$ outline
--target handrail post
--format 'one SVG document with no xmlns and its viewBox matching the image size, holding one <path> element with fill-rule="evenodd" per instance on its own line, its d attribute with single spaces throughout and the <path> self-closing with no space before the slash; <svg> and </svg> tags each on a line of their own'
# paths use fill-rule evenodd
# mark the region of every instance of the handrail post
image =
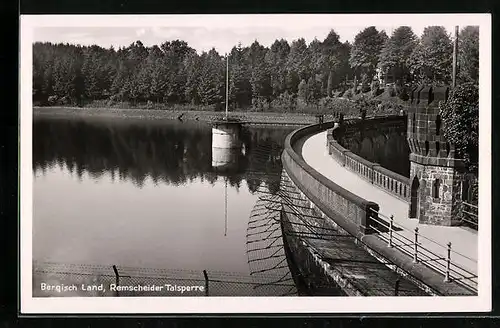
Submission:
<svg viewBox="0 0 500 328">
<path fill-rule="evenodd" d="M 417 226 L 414 231 L 415 231 L 414 238 L 414 258 L 413 262 L 416 263 L 418 262 L 418 236 L 419 230 Z"/>
<path fill-rule="evenodd" d="M 392 247 L 393 246 L 392 243 L 393 227 L 393 223 L 394 215 L 391 215 L 389 225 L 389 232 L 388 247 Z"/>
<path fill-rule="evenodd" d="M 117 269 L 116 265 L 113 265 L 112 267 L 115 274 L 115 282 L 116 286 L 119 286 L 119 273 Z M 115 294 L 117 296 L 119 296 L 119 292 L 117 290 Z"/>
<path fill-rule="evenodd" d="M 446 266 L 446 270 L 444 282 L 450 282 L 450 274 L 451 256 L 451 249 L 452 243 L 450 242 L 448 242 L 447 247 L 448 245 L 447 252 L 447 257 L 446 262 L 447 260 Z"/>
<path fill-rule="evenodd" d="M 395 283 L 395 290 L 394 295 L 397 296 L 399 295 L 399 289 L 400 281 L 398 278 Z"/>
<path fill-rule="evenodd" d="M 372 222 L 373 221 L 376 225 L 378 222 L 379 217 L 378 214 L 379 208 L 378 204 L 371 202 L 370 201 L 365 210 L 365 217 L 364 222 L 361 223 L 361 227 L 364 234 L 368 234 L 373 233 Z"/>
<path fill-rule="evenodd" d="M 209 284 L 208 275 L 206 270 L 203 270 L 203 272 L 205 280 L 205 296 L 209 296 Z"/>
</svg>

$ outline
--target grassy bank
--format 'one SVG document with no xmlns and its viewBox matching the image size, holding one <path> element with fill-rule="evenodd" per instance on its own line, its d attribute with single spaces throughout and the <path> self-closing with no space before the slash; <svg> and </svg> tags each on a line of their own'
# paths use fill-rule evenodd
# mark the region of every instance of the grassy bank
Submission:
<svg viewBox="0 0 500 328">
<path fill-rule="evenodd" d="M 139 109 L 109 108 L 90 108 L 68 107 L 33 107 L 34 115 L 56 117 L 64 118 L 69 117 L 96 118 L 133 119 L 158 120 L 195 121 L 209 123 L 220 119 L 224 116 L 224 112 L 216 111 L 208 111 L 191 110 L 187 111 L 179 110 L 161 110 Z M 298 125 L 311 124 L 317 122 L 315 114 L 299 113 L 256 112 L 242 112 L 236 111 L 229 113 L 230 118 L 235 118 L 252 125 L 253 124 Z M 333 119 L 333 115 L 325 115 L 325 121 Z"/>
<path fill-rule="evenodd" d="M 258 111 L 251 108 L 240 110 L 229 110 L 230 117 L 250 124 L 301 125 L 316 123 L 318 114 L 324 115 L 324 121 L 333 120 L 335 113 L 341 113 L 346 117 L 356 117 L 361 114 L 361 110 L 365 111 L 367 116 L 398 114 L 405 106 L 405 102 L 386 91 L 376 97 L 369 92 L 356 94 L 351 100 L 340 98 L 323 98 L 315 105 L 306 104 L 298 101 L 293 107 L 276 107 L 264 108 Z M 53 117 L 70 117 L 127 118 L 165 120 L 211 122 L 222 119 L 225 112 L 220 109 L 216 110 L 214 106 L 172 105 L 157 103 L 141 103 L 133 104 L 126 102 L 94 101 L 82 107 L 74 107 L 70 105 L 52 106 L 34 106 L 35 115 L 49 115 Z"/>
</svg>

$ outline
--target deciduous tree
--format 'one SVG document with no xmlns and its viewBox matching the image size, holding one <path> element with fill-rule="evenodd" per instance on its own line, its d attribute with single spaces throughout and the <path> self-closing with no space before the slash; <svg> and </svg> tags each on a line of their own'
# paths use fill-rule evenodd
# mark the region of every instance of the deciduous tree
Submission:
<svg viewBox="0 0 500 328">
<path fill-rule="evenodd" d="M 351 50 L 349 62 L 351 67 L 355 69 L 356 73 L 366 73 L 370 79 L 374 76 L 378 62 L 380 53 L 387 39 L 387 36 L 384 31 L 379 32 L 374 26 L 371 26 L 366 28 L 356 35 Z"/>
<path fill-rule="evenodd" d="M 224 65 L 222 59 L 215 49 L 213 48 L 207 53 L 203 53 L 200 59 L 201 61 L 200 74 L 198 82 L 198 93 L 201 103 L 205 105 L 222 105 L 224 97 L 224 92 L 225 74 Z"/>
<path fill-rule="evenodd" d="M 266 62 L 270 70 L 270 74 L 272 91 L 273 96 L 276 97 L 278 96 L 286 90 L 286 63 L 288 55 L 290 51 L 290 47 L 287 41 L 283 39 L 275 41 L 271 46 L 265 57 Z"/>
<path fill-rule="evenodd" d="M 410 70 L 408 66 L 409 59 L 417 44 L 418 39 L 409 26 L 402 26 L 395 29 L 390 37 L 386 42 L 380 54 L 380 58 L 379 66 L 383 72 L 390 72 L 395 76 L 396 80 L 400 80 L 403 82 L 410 79 L 410 75 L 409 77 Z"/>
<path fill-rule="evenodd" d="M 461 30 L 458 40 L 458 60 L 459 72 L 458 77 L 460 82 L 473 82 L 478 83 L 479 73 L 479 26 L 467 26 Z"/>
<path fill-rule="evenodd" d="M 447 84 L 451 82 L 452 62 L 452 45 L 450 37 L 443 26 L 432 26 L 425 28 L 419 43 L 418 43 L 408 61 L 410 72 L 415 79 L 421 81 L 428 81 L 437 84 Z"/>
</svg>

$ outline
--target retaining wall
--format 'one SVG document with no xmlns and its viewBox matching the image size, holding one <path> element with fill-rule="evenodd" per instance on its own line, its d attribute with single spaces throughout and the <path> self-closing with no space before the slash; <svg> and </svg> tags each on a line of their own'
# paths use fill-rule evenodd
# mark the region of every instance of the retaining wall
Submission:
<svg viewBox="0 0 500 328">
<path fill-rule="evenodd" d="M 374 184 L 398 198 L 407 201 L 410 199 L 410 182 L 408 178 L 391 171 L 383 167 L 376 163 L 371 162 L 355 154 L 349 150 L 343 147 L 337 142 L 338 136 L 337 130 L 341 130 L 338 127 L 332 128 L 328 131 L 328 150 L 330 155 L 348 169 L 356 173 L 362 178 Z M 362 121 L 358 119 L 351 119 L 346 123 L 351 126 L 350 129 L 357 125 L 361 128 Z M 383 118 L 371 119 L 371 124 L 377 124 L 377 121 L 383 121 Z"/>
</svg>

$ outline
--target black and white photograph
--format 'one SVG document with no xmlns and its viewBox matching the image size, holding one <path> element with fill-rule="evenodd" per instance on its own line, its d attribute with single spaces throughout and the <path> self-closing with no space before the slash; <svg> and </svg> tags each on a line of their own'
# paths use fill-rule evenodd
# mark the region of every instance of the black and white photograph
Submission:
<svg viewBox="0 0 500 328">
<path fill-rule="evenodd" d="M 21 15 L 20 203 L 21 255 L 21 313 L 316 313 L 489 311 L 491 307 L 491 16 L 484 14 L 289 14 L 253 15 Z"/>
</svg>

